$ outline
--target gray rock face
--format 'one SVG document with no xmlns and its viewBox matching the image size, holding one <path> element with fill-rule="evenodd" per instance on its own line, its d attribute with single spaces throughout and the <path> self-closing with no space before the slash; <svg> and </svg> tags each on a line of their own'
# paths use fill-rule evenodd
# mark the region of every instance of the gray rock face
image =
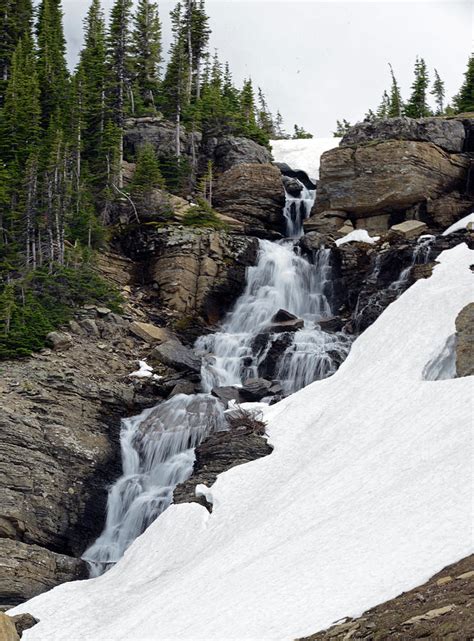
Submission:
<svg viewBox="0 0 474 641">
<path fill-rule="evenodd" d="M 2 409 L 0 416 L 0 546 L 1 587 L 0 603 L 18 603 L 62 582 L 83 576 L 84 566 L 77 558 L 102 529 L 108 486 L 120 473 L 119 431 L 121 417 L 139 412 L 144 407 L 137 399 L 136 386 L 128 376 L 140 354 L 135 346 L 143 343 L 127 337 L 127 329 L 105 319 L 97 319 L 96 324 L 100 336 L 81 334 L 75 336 L 73 345 L 66 351 L 46 351 L 31 358 L 3 363 L 0 390 Z"/>
<path fill-rule="evenodd" d="M 164 342 L 154 348 L 150 356 L 150 358 L 158 361 L 178 371 L 189 371 L 199 373 L 201 368 L 201 358 L 197 356 L 193 350 L 181 344 L 177 339 L 173 339 Z"/>
<path fill-rule="evenodd" d="M 205 160 L 212 160 L 215 166 L 218 170 L 225 171 L 237 165 L 244 164 L 263 164 L 270 163 L 272 158 L 268 149 L 252 140 L 246 138 L 230 136 L 230 135 L 217 138 L 211 138 L 204 142 L 201 148 L 201 154 Z"/>
<path fill-rule="evenodd" d="M 471 303 L 461 311 L 456 320 L 456 333 L 457 337 L 456 346 L 456 369 L 458 377 L 474 375 L 474 303 Z"/>
<path fill-rule="evenodd" d="M 158 156 L 176 156 L 176 128 L 174 124 L 159 117 L 146 117 L 142 118 L 132 118 L 127 120 L 125 124 L 124 141 L 125 152 L 135 156 L 137 149 L 147 143 L 152 144 L 155 148 Z M 193 147 L 198 148 L 202 137 L 200 133 L 188 134 L 182 127 L 180 138 L 181 154 L 191 156 Z"/>
<path fill-rule="evenodd" d="M 448 152 L 459 153 L 463 151 L 466 134 L 462 120 L 434 118 L 411 119 L 411 118 L 402 117 L 375 121 L 357 123 L 342 139 L 340 146 L 359 145 L 373 141 L 399 140 L 428 142 L 434 144 Z"/>
<path fill-rule="evenodd" d="M 214 194 L 214 207 L 220 212 L 238 220 L 245 222 L 247 233 L 257 230 L 271 230 L 280 231 L 283 224 L 283 209 L 285 202 L 285 194 L 281 172 L 276 167 L 270 164 L 242 164 L 233 167 L 220 176 L 216 184 Z"/>
<path fill-rule="evenodd" d="M 259 378 L 255 378 L 251 379 L 247 379 L 244 383 L 240 391 L 240 396 L 244 401 L 253 402 L 257 402 L 268 396 L 274 396 L 282 393 L 282 389 L 279 383 Z"/>
<path fill-rule="evenodd" d="M 156 284 L 161 304 L 187 317 L 200 316 L 208 322 L 217 322 L 228 307 L 243 290 L 245 283 L 245 273 L 247 266 L 255 264 L 258 245 L 257 239 L 239 236 L 207 229 L 171 228 L 154 229 L 140 229 L 129 241 L 128 250 L 136 260 L 144 263 L 147 282 Z"/>
<path fill-rule="evenodd" d="M 295 332 L 304 327 L 304 320 L 300 319 L 294 315 L 284 310 L 279 310 L 272 318 L 267 330 L 272 333 Z"/>
<path fill-rule="evenodd" d="M 297 197 L 301 194 L 303 187 L 299 180 L 283 175 L 283 183 L 285 187 L 286 192 L 293 196 Z"/>
</svg>

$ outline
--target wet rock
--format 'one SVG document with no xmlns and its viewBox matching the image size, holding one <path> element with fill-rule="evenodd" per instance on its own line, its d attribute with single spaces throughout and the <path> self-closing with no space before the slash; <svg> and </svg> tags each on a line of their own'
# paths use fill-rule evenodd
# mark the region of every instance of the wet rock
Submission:
<svg viewBox="0 0 474 641">
<path fill-rule="evenodd" d="M 222 386 L 213 388 L 211 392 L 213 396 L 219 398 L 227 407 L 228 401 L 234 400 L 238 403 L 242 402 L 241 401 L 239 388 L 231 386 Z"/>
<path fill-rule="evenodd" d="M 279 168 L 283 176 L 289 178 L 296 179 L 305 186 L 308 190 L 316 190 L 316 184 L 311 180 L 306 172 L 302 170 L 298 169 L 294 169 L 290 167 L 287 163 L 281 163 L 275 162 L 274 165 Z"/>
<path fill-rule="evenodd" d="M 46 340 L 49 345 L 55 350 L 63 350 L 68 349 L 72 346 L 73 342 L 72 337 L 68 334 L 64 332 L 54 331 L 46 335 Z"/>
<path fill-rule="evenodd" d="M 461 311 L 456 320 L 456 334 L 457 338 L 456 345 L 456 369 L 458 377 L 474 375 L 474 303 L 470 303 Z"/>
<path fill-rule="evenodd" d="M 306 252 L 314 252 L 324 247 L 328 247 L 327 248 L 335 246 L 334 241 L 325 234 L 314 231 L 310 231 L 303 236 L 299 242 L 299 246 Z"/>
<path fill-rule="evenodd" d="M 257 402 L 268 396 L 278 395 L 282 393 L 282 389 L 279 383 L 259 378 L 252 379 L 247 379 L 244 383 L 240 391 L 241 399 L 247 402 Z"/>
<path fill-rule="evenodd" d="M 417 141 L 432 143 L 450 153 L 459 153 L 463 151 L 466 134 L 464 126 L 461 120 L 453 119 L 429 118 L 414 119 L 403 117 L 379 120 L 372 122 L 364 122 L 358 123 L 349 130 L 340 143 L 341 147 L 365 144 L 369 142 L 390 140 Z"/>
<path fill-rule="evenodd" d="M 420 221 L 413 220 L 409 220 L 393 226 L 389 229 L 390 235 L 398 236 L 403 239 L 408 240 L 416 238 L 423 234 L 427 232 L 427 225 Z"/>
<path fill-rule="evenodd" d="M 176 383 L 171 392 L 170 397 L 175 396 L 179 394 L 184 394 L 189 395 L 194 394 L 198 392 L 197 385 L 191 381 L 183 380 Z"/>
<path fill-rule="evenodd" d="M 318 320 L 318 324 L 322 330 L 328 333 L 335 333 L 341 331 L 345 324 L 345 322 L 339 317 L 333 317 L 333 318 Z"/>
<path fill-rule="evenodd" d="M 166 328 L 158 327 L 152 324 L 134 321 L 130 325 L 130 332 L 141 339 L 150 344 L 160 343 L 171 340 L 175 338 L 170 330 Z"/>
<path fill-rule="evenodd" d="M 390 213 L 404 212 L 413 206 L 424 202 L 428 199 L 436 199 L 456 189 L 463 188 L 466 182 L 469 163 L 468 159 L 461 155 L 449 155 L 438 147 L 428 142 L 418 142 L 391 140 L 354 148 L 346 147 L 338 148 L 325 152 L 321 158 L 321 169 L 313 215 L 331 210 L 348 212 L 352 220 Z M 403 219 L 391 222 L 401 222 Z"/>
<path fill-rule="evenodd" d="M 303 189 L 303 186 L 301 182 L 295 178 L 291 178 L 287 176 L 283 176 L 283 183 L 285 187 L 286 192 L 291 195 L 297 197 L 300 195 Z"/>
<path fill-rule="evenodd" d="M 280 231 L 282 226 L 282 212 L 285 202 L 285 193 L 281 173 L 276 167 L 270 164 L 243 164 L 232 167 L 218 178 L 214 191 L 214 207 L 220 212 L 245 223 L 247 233 L 251 233 L 254 229 Z"/>
<path fill-rule="evenodd" d="M 278 366 L 281 358 L 287 348 L 293 343 L 294 334 L 290 332 L 275 335 L 273 334 L 261 334 L 257 336 L 253 348 L 259 357 L 264 354 L 264 358 L 259 362 L 258 372 L 259 376 L 270 380 L 277 378 Z"/>
<path fill-rule="evenodd" d="M 300 319 L 294 315 L 286 311 L 281 309 L 271 318 L 271 323 L 268 327 L 268 331 L 272 333 L 295 332 L 304 327 L 304 320 Z"/>
<path fill-rule="evenodd" d="M 179 371 L 190 371 L 199 373 L 201 369 L 201 358 L 191 349 L 185 346 L 176 339 L 165 341 L 154 348 L 150 355 L 150 360 L 160 362 Z"/>
<path fill-rule="evenodd" d="M 347 218 L 347 212 L 343 211 L 332 210 L 317 212 L 313 209 L 311 216 L 303 222 L 303 226 L 305 233 L 312 232 L 317 232 L 326 235 L 331 235 L 338 231 L 344 224 Z"/>
</svg>

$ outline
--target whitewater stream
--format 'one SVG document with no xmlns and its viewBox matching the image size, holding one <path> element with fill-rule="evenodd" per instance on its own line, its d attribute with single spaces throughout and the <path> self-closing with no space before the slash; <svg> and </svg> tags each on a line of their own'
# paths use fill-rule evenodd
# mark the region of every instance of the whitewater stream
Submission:
<svg viewBox="0 0 474 641">
<path fill-rule="evenodd" d="M 304 320 L 304 328 L 294 333 L 293 339 L 278 361 L 276 377 L 287 396 L 312 382 L 332 375 L 350 350 L 351 338 L 342 332 L 332 334 L 322 331 L 317 322 L 333 316 L 328 294 L 331 290 L 332 271 L 330 263 L 330 250 L 324 248 L 315 252 L 311 262 L 299 252 L 298 239 L 303 235 L 303 222 L 310 214 L 316 193 L 303 187 L 299 197 L 287 195 L 283 216 L 286 224 L 286 239 L 274 242 L 260 239 L 257 265 L 248 269 L 246 287 L 216 333 L 199 338 L 195 346 L 196 351 L 204 356 L 201 374 L 201 395 L 178 395 L 135 417 L 123 420 L 121 429 L 122 475 L 109 490 L 106 523 L 101 535 L 82 556 L 89 565 L 91 576 L 98 576 L 119 560 L 127 548 L 172 502 L 174 488 L 192 475 L 195 447 L 212 431 L 226 429 L 225 406 L 211 394 L 213 388 L 223 386 L 241 386 L 247 379 L 259 377 L 259 367 L 267 353 L 255 350 L 255 339 L 267 330 L 276 312 L 284 310 Z"/>
</svg>

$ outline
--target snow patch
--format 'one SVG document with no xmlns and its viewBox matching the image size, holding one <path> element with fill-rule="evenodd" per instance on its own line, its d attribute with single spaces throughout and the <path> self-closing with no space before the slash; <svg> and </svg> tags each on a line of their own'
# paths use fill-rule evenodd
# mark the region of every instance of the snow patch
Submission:
<svg viewBox="0 0 474 641">
<path fill-rule="evenodd" d="M 323 153 L 338 146 L 341 138 L 331 137 L 333 138 L 318 138 L 294 140 L 274 140 L 270 141 L 272 148 L 272 154 L 275 162 L 288 164 L 293 170 L 304 170 L 311 179 L 317 180 L 319 176 L 319 172 L 320 158 Z"/>
<path fill-rule="evenodd" d="M 172 505 L 135 541 L 118 564 L 98 579 L 64 584 L 15 608 L 11 613 L 29 612 L 41 621 L 25 634 L 25 641 L 111 641 L 150 641 L 159 639 L 254 640 L 293 639 L 307 636 L 346 616 L 357 616 L 367 609 L 421 584 L 436 572 L 472 553 L 472 377 L 433 381 L 423 381 L 423 369 L 455 331 L 455 317 L 473 298 L 471 266 L 474 254 L 463 244 L 441 254 L 430 278 L 417 281 L 356 340 L 346 361 L 334 376 L 312 384 L 275 405 L 263 409 L 273 454 L 222 473 L 212 487 L 213 514 L 198 504 Z"/>
<path fill-rule="evenodd" d="M 156 380 L 159 380 L 164 377 L 154 374 L 153 373 L 153 368 L 146 363 L 146 361 L 138 361 L 139 369 L 129 374 L 129 378 L 152 378 Z"/>
<path fill-rule="evenodd" d="M 358 229 L 353 231 L 341 238 L 335 241 L 337 246 L 347 243 L 354 242 L 362 242 L 366 243 L 373 244 L 378 241 L 381 237 L 371 237 L 366 230 Z"/>
<path fill-rule="evenodd" d="M 467 229 L 468 223 L 474 223 L 474 212 L 473 212 L 455 223 L 449 227 L 444 231 L 442 235 L 446 236 L 452 233 L 463 229 Z"/>
</svg>

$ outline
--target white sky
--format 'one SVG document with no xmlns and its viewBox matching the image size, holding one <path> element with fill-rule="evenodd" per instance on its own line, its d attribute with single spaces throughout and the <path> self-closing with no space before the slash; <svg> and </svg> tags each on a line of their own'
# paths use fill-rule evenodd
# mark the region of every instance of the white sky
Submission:
<svg viewBox="0 0 474 641">
<path fill-rule="evenodd" d="M 387 62 L 392 62 L 405 98 L 409 93 L 416 54 L 424 57 L 431 71 L 435 66 L 446 84 L 446 93 L 449 98 L 459 90 L 472 46 L 474 23 L 474 4 L 469 0 L 446 0 L 442 2 L 401 0 L 397 2 L 371 1 L 257 0 L 206 0 L 212 28 L 211 47 L 219 50 L 221 59 L 229 61 L 235 80 L 239 83 L 250 74 L 255 84 L 262 86 L 272 110 L 280 109 L 289 131 L 296 122 L 318 136 L 330 135 L 337 119 L 345 118 L 353 122 L 362 118 L 368 109 L 377 107 L 383 90 L 391 85 Z M 81 21 L 89 5 L 89 0 L 63 0 L 70 65 L 74 64 L 82 39 Z M 159 4 L 165 32 L 165 49 L 169 43 L 169 11 L 175 4 L 174 0 L 162 0 Z M 103 7 L 109 10 L 114 0 L 103 0 Z"/>
</svg>

